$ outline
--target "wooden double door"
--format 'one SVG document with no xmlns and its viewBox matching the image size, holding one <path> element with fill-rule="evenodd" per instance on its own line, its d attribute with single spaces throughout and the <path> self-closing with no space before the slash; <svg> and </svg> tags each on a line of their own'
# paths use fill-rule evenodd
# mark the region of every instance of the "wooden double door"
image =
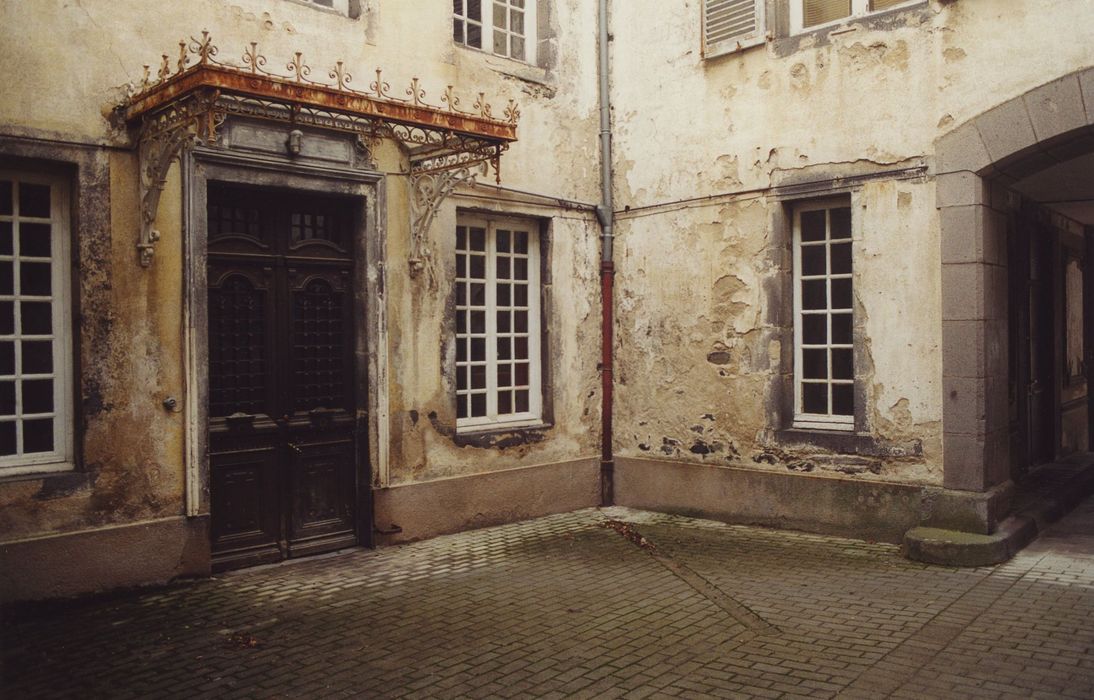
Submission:
<svg viewBox="0 0 1094 700">
<path fill-rule="evenodd" d="M 363 402 L 355 374 L 354 235 L 362 212 L 355 200 L 268 189 L 247 188 L 210 182 L 207 190 L 208 258 L 208 345 L 210 486 L 214 569 L 233 568 L 337 549 L 357 543 L 358 487 L 362 480 L 358 466 L 364 458 L 364 432 L 357 409 Z"/>
</svg>

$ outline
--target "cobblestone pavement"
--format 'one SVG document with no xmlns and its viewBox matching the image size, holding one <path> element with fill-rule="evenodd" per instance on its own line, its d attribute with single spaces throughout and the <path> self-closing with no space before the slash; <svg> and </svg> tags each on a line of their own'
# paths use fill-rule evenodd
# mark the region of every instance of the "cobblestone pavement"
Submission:
<svg viewBox="0 0 1094 700">
<path fill-rule="evenodd" d="M 891 546 L 617 509 L 589 510 L 374 551 L 357 550 L 117 597 L 8 611 L 3 626 L 3 697 L 155 698 L 228 697 L 604 697 L 1094 697 L 1094 498 L 1002 567 L 956 570 L 908 562 Z"/>
</svg>

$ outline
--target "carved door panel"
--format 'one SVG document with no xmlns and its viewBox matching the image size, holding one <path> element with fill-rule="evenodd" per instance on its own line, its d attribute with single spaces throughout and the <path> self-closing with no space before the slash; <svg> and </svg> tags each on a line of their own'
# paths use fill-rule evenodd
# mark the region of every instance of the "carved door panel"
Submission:
<svg viewBox="0 0 1094 700">
<path fill-rule="evenodd" d="M 330 550 L 356 544 L 355 521 L 359 450 L 356 422 L 351 234 L 357 211 L 351 200 L 245 188 L 210 183 L 208 194 L 209 378 L 210 453 L 214 568 L 224 569 Z"/>
</svg>

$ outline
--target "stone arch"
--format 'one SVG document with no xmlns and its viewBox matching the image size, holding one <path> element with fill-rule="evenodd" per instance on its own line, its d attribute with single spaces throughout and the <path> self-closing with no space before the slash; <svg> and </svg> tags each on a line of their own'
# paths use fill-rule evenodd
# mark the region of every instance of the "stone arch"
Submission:
<svg viewBox="0 0 1094 700">
<path fill-rule="evenodd" d="M 1054 164 L 1094 150 L 1094 66 L 1053 80 L 988 110 L 941 136 L 935 143 L 937 198 L 941 227 L 944 486 L 957 490 L 998 493 L 1000 498 L 988 500 L 1004 504 L 1010 477 L 1008 416 L 1007 267 L 1007 220 L 1003 210 L 1006 186 Z"/>
</svg>

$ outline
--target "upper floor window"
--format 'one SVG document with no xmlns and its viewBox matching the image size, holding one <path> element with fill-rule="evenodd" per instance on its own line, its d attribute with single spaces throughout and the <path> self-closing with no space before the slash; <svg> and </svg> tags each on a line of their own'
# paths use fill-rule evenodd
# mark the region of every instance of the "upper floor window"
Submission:
<svg viewBox="0 0 1094 700">
<path fill-rule="evenodd" d="M 852 237 L 852 212 L 848 198 L 800 204 L 794 211 L 793 249 L 794 255 L 794 341 L 795 427 L 849 430 L 854 428 L 855 401 L 854 380 Z"/>
<path fill-rule="evenodd" d="M 791 29 L 792 33 L 810 30 L 839 22 L 850 18 L 859 17 L 872 13 L 897 7 L 903 5 L 911 5 L 922 0 L 791 0 Z"/>
<path fill-rule="evenodd" d="M 765 0 L 703 0 L 703 55 L 708 58 L 732 52 L 755 45 L 762 44 L 765 40 Z"/>
<path fill-rule="evenodd" d="M 531 425 L 542 421 L 540 290 L 540 245 L 537 227 L 530 221 L 461 216 L 456 227 L 456 380 L 457 426 L 458 430 Z"/>
<path fill-rule="evenodd" d="M 453 0 L 453 36 L 456 43 L 477 49 L 488 50 L 497 55 L 527 62 L 534 58 L 536 13 L 534 0 Z"/>
<path fill-rule="evenodd" d="M 0 171 L 0 475 L 62 470 L 73 467 L 71 375 L 72 354 L 70 324 L 69 219 L 66 183 L 60 178 L 20 172 Z"/>
</svg>

